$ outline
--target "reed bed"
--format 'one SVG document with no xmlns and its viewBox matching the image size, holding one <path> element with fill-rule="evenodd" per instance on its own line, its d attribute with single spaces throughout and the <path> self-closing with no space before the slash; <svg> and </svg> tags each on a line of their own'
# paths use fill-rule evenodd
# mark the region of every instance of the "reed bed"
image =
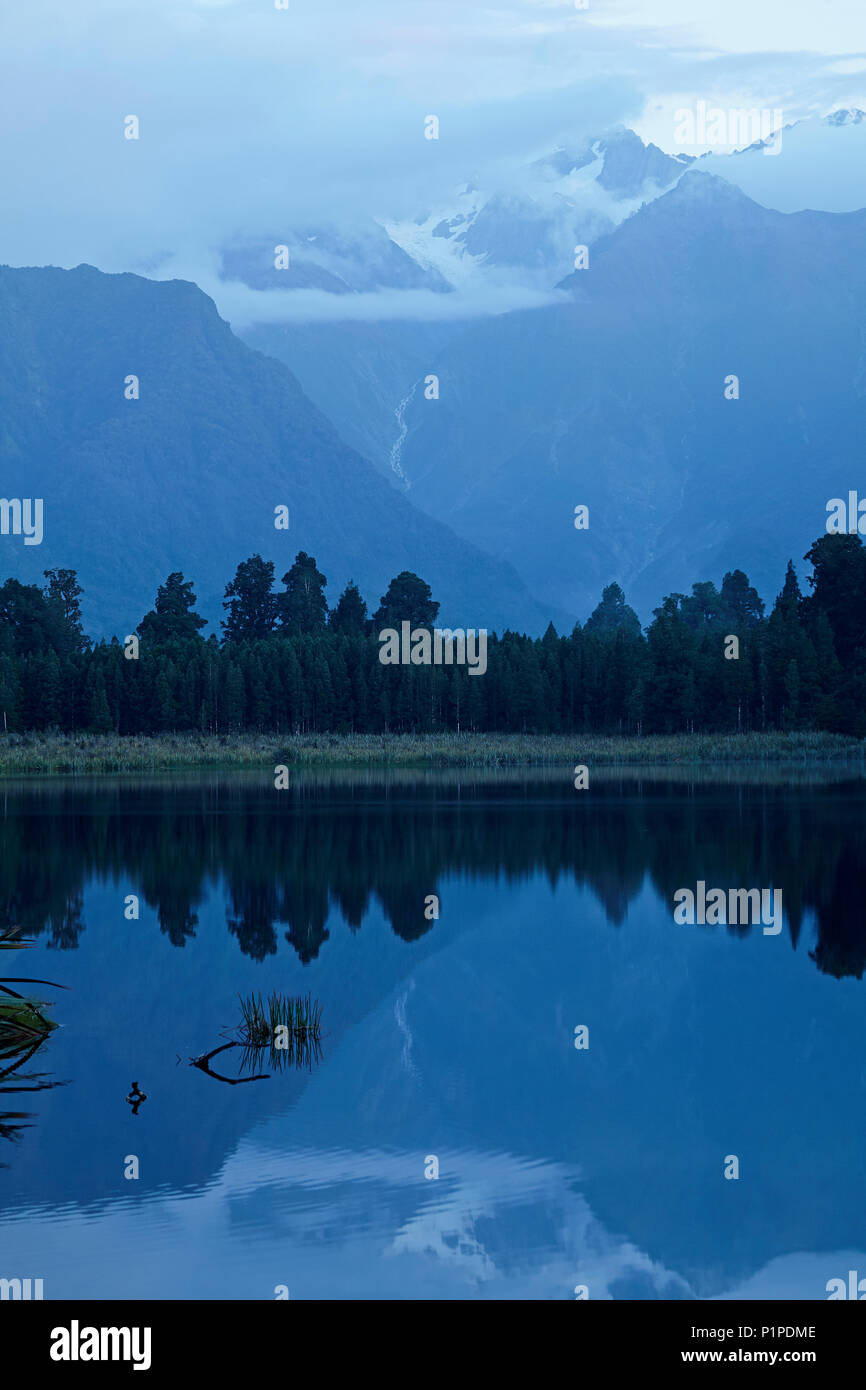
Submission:
<svg viewBox="0 0 866 1390">
<path fill-rule="evenodd" d="M 339 734 L 166 734 L 157 736 L 0 734 L 0 778 L 156 773 L 185 769 L 271 769 L 279 763 L 292 768 L 453 768 L 563 767 L 582 763 L 589 766 L 814 763 L 864 760 L 866 740 L 821 732 L 778 733 L 686 734 L 640 737 L 572 734 L 564 735 L 453 733 L 363 735 Z"/>
</svg>

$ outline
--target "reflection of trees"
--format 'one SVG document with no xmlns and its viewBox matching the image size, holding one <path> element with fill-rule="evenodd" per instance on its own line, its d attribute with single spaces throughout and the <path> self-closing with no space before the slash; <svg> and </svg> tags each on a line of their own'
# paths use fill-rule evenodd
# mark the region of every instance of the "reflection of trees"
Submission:
<svg viewBox="0 0 866 1390">
<path fill-rule="evenodd" d="M 866 927 L 862 910 L 858 905 L 860 898 L 860 886 L 864 877 L 864 856 L 860 841 L 836 847 L 833 875 L 827 877 L 824 885 L 826 893 L 818 910 L 818 941 L 810 954 L 822 972 L 840 978 L 851 974 L 860 979 L 866 966 Z"/>
<path fill-rule="evenodd" d="M 239 883 L 230 881 L 229 891 L 231 902 L 231 909 L 227 919 L 230 932 L 237 937 L 242 952 L 258 962 L 276 953 L 277 945 L 274 923 L 277 917 L 279 904 L 278 894 L 273 885 L 262 882 L 252 877 Z"/>
<path fill-rule="evenodd" d="M 203 896 L 203 867 L 207 862 L 209 844 L 204 814 L 200 811 L 183 817 L 182 835 L 176 838 L 165 834 L 157 816 L 150 814 L 149 821 L 157 823 L 151 827 L 159 833 L 158 852 L 146 859 L 140 878 L 140 895 L 151 908 L 156 910 L 161 929 L 175 946 L 183 947 L 188 939 L 194 937 L 199 918 L 195 910 Z M 172 817 L 165 828 L 172 830 L 178 823 Z"/>
<path fill-rule="evenodd" d="M 87 848 L 75 816 L 60 813 L 61 807 L 57 805 L 56 812 L 45 817 L 28 814 L 27 797 L 22 798 L 20 815 L 15 814 L 16 798 L 7 796 L 6 813 L 0 825 L 0 928 L 18 924 L 25 936 L 48 933 L 50 945 L 63 949 L 76 947 L 82 929 L 83 885 L 96 866 L 102 826 L 95 821 L 87 827 Z M 87 852 L 87 863 L 81 864 L 82 851 Z"/>
<path fill-rule="evenodd" d="M 278 793 L 244 780 L 106 786 L 85 792 L 66 788 L 29 788 L 9 796 L 0 829 L 0 924 L 18 922 L 28 935 L 45 934 L 60 950 L 76 946 L 81 932 L 84 887 L 94 876 L 139 893 L 158 916 L 161 928 L 178 947 L 195 934 L 200 906 L 216 882 L 225 885 L 228 926 L 244 954 L 261 961 L 277 952 L 281 934 L 305 964 L 315 958 L 328 938 L 328 917 L 335 911 L 356 931 L 376 901 L 397 935 L 410 942 L 433 928 L 422 906 L 448 874 L 517 883 L 542 872 L 553 885 L 564 878 L 594 892 L 612 923 L 621 925 L 646 881 L 671 905 L 675 889 L 703 880 L 715 887 L 782 887 L 787 928 L 796 947 L 806 914 L 814 913 L 818 932 L 812 958 L 826 974 L 862 976 L 866 962 L 866 926 L 855 907 L 866 867 L 858 826 L 862 813 L 861 782 L 798 787 L 752 784 L 735 787 L 685 778 L 682 782 L 627 776 L 599 780 L 590 792 L 574 792 L 569 777 L 541 784 L 461 779 L 459 785 L 415 783 L 334 787 L 304 782 Z"/>
<path fill-rule="evenodd" d="M 326 879 L 320 883 L 312 883 L 307 880 L 301 880 L 287 885 L 283 897 L 280 916 L 281 921 L 289 924 L 289 930 L 285 933 L 286 939 L 297 953 L 302 963 L 306 964 L 316 957 L 323 942 L 328 939 L 329 933 L 325 927 L 328 915 L 328 888 Z"/>
</svg>

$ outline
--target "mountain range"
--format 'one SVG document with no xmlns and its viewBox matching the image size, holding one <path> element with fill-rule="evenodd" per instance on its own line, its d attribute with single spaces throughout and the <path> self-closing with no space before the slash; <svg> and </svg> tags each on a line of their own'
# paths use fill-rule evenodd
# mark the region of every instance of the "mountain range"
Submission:
<svg viewBox="0 0 866 1390">
<path fill-rule="evenodd" d="M 195 583 L 202 613 L 218 625 L 222 594 L 238 563 L 257 551 L 275 562 L 277 582 L 301 549 L 313 554 L 327 577 L 332 601 L 350 578 L 375 606 L 391 578 L 405 568 L 421 572 L 442 604 L 441 617 L 455 625 L 502 627 L 509 621 L 537 628 L 551 616 L 529 594 L 508 562 L 495 561 L 416 508 L 340 438 L 285 366 L 245 346 L 218 315 L 213 302 L 189 281 L 154 282 L 131 274 L 107 275 L 87 265 L 73 269 L 0 267 L 0 414 L 4 497 L 45 499 L 43 543 L 27 546 L 23 535 L 0 535 L 2 574 L 40 585 L 44 568 L 75 567 L 85 590 L 84 624 L 91 633 L 124 635 L 135 628 L 170 571 L 180 570 Z M 289 507 L 289 530 L 275 530 L 275 508 Z"/>
<path fill-rule="evenodd" d="M 542 631 L 551 618 L 561 630 L 588 616 L 606 583 L 616 580 L 645 621 L 666 593 L 741 566 L 768 600 L 778 591 L 788 557 L 798 562 L 825 525 L 827 501 L 857 488 L 866 435 L 866 275 L 862 254 L 866 213 L 858 209 L 866 116 L 850 109 L 785 128 L 780 154 L 670 155 L 623 129 L 537 159 L 495 187 L 475 179 L 411 221 L 281 229 L 223 249 L 223 276 L 274 297 L 277 312 L 233 332 L 207 296 L 189 282 L 104 274 L 93 268 L 0 268 L 3 494 L 45 499 L 45 535 L 40 547 L 0 535 L 4 573 L 41 583 L 43 568 L 77 567 L 86 590 L 85 621 L 96 634 L 132 630 L 170 570 L 180 569 L 195 582 L 204 614 L 218 624 L 223 590 L 239 561 L 257 550 L 274 561 L 278 580 L 300 548 L 312 553 L 328 577 L 331 600 L 352 577 L 373 606 L 400 569 L 414 569 L 430 583 L 449 624 Z M 348 308 L 314 321 L 293 322 L 292 289 Z M 819 211 L 807 206 L 824 170 L 833 171 Z M 538 308 L 514 308 L 515 289 L 536 293 Z M 290 530 L 274 530 L 274 508 L 289 506 Z M 276 269 L 273 252 L 282 243 L 290 252 L 287 270 Z M 588 267 L 574 269 L 577 240 L 588 248 Z M 139 399 L 125 398 L 128 375 L 140 378 Z M 575 529 L 575 507 L 589 508 L 589 526 Z"/>
<path fill-rule="evenodd" d="M 439 377 L 439 400 L 415 392 L 407 407 L 399 464 L 406 495 L 494 554 L 508 555 L 535 594 L 586 615 L 604 584 L 616 579 L 644 617 L 665 593 L 740 566 L 766 597 L 778 593 L 788 557 L 798 562 L 827 523 L 827 501 L 859 486 L 866 439 L 866 269 L 863 257 L 866 212 L 784 214 L 764 208 L 718 177 L 695 170 L 593 247 L 589 269 L 574 271 L 561 282 L 566 304 L 477 322 L 447 347 L 429 367 Z M 589 506 L 589 527 L 575 531 L 574 508 Z"/>
<path fill-rule="evenodd" d="M 533 167 L 535 216 L 509 219 L 500 198 L 486 202 L 467 189 L 475 213 L 461 222 L 459 212 L 432 228 L 448 246 L 436 266 L 469 265 L 468 275 L 500 274 L 508 256 L 538 284 L 539 265 L 531 266 L 532 224 L 539 248 L 553 245 L 539 190 L 563 194 L 556 180 L 586 175 L 582 220 L 590 268 L 552 277 L 565 252 L 544 259 L 553 301 L 539 308 L 448 322 L 268 324 L 242 330 L 247 340 L 287 362 L 347 440 L 373 461 L 417 506 L 516 566 L 532 593 L 585 619 L 606 583 L 617 580 L 645 620 L 664 593 L 742 566 L 768 600 L 778 591 L 788 558 L 798 563 L 826 523 L 826 501 L 856 488 L 864 441 L 863 213 L 809 210 L 809 192 L 823 168 L 835 168 L 833 209 L 852 202 L 865 161 L 866 117 L 853 109 L 786 128 L 778 156 L 755 149 L 679 162 L 625 132 L 573 155 L 562 151 Z M 421 243 L 438 208 L 403 245 L 424 261 Z M 836 146 L 850 163 L 853 193 L 844 194 Z M 742 183 L 783 202 L 784 212 L 748 197 Z M 590 529 L 575 533 L 574 507 L 590 505 Z M 473 256 L 480 225 L 491 233 L 485 253 Z M 740 377 L 739 400 L 725 399 L 725 381 Z M 577 235 L 574 221 L 563 224 L 562 249 Z M 439 399 L 427 399 L 425 381 L 438 377 Z M 607 197 L 606 220 L 590 217 Z M 503 240 L 492 235 L 500 211 Z"/>
</svg>

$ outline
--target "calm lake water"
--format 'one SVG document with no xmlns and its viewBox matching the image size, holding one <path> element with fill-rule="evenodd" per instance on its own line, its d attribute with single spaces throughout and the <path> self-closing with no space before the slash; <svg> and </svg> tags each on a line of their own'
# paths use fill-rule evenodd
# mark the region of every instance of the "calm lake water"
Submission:
<svg viewBox="0 0 866 1390">
<path fill-rule="evenodd" d="M 826 1298 L 827 1280 L 866 1270 L 866 1049 L 865 782 L 852 771 L 822 778 L 594 774 L 591 791 L 575 791 L 567 772 L 534 779 L 531 774 L 308 778 L 279 793 L 265 774 L 0 788 L 0 923 L 20 923 L 37 948 L 5 956 L 3 974 L 45 977 L 69 989 L 41 991 L 60 1026 L 27 1065 L 0 1083 L 0 1277 L 43 1278 L 45 1298 L 270 1298 L 284 1285 L 292 1298 L 571 1298 L 582 1284 L 592 1299 Z M 189 1063 L 220 1045 L 239 1020 L 239 993 L 310 993 L 322 1004 L 322 1055 L 307 1068 L 260 1066 L 269 1078 L 228 1084 Z M 676 925 L 672 897 L 701 880 L 712 886 L 782 888 L 784 928 Z M 209 1064 L 230 1081 L 243 1077 L 237 1048 Z M 148 1098 L 134 1114 L 126 1098 L 134 1079 Z M 439 896 L 439 920 L 425 918 L 425 898 Z M 589 1049 L 574 1047 L 577 1026 L 589 1027 Z M 130 894 L 141 900 L 137 921 L 124 915 Z M 730 1155 L 739 1158 L 739 1179 L 724 1178 Z M 125 1177 L 134 1154 L 141 1176 Z"/>
</svg>

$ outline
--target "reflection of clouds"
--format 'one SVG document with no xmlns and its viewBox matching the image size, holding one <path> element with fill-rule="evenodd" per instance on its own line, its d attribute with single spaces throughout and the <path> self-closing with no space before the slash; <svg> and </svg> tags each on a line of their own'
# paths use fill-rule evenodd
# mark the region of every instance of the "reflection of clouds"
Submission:
<svg viewBox="0 0 866 1390">
<path fill-rule="evenodd" d="M 0 1242 L 4 1268 L 45 1278 L 45 1297 L 272 1298 L 275 1284 L 288 1282 L 292 1299 L 387 1298 L 429 1298 L 573 1299 L 576 1284 L 587 1284 L 591 1300 L 695 1298 L 685 1281 L 630 1243 L 605 1231 L 576 1187 L 578 1169 L 507 1154 L 466 1151 L 439 1154 L 443 1175 L 437 1182 L 423 1179 L 423 1155 L 375 1150 L 268 1149 L 248 1140 L 238 1147 L 214 1182 L 192 1194 L 179 1192 L 111 1201 L 96 1212 L 73 1207 L 21 1210 L 0 1220 Z M 855 1269 L 866 1275 L 866 1251 L 794 1253 L 773 1260 L 739 1284 L 715 1296 L 722 1300 L 826 1299 L 826 1281 Z"/>
<path fill-rule="evenodd" d="M 436 1267 L 437 1283 L 445 1277 L 452 1297 L 468 1294 L 501 1298 L 571 1298 L 575 1284 L 588 1284 L 591 1299 L 610 1299 L 613 1283 L 638 1277 L 660 1297 L 674 1283 L 680 1297 L 693 1297 L 684 1282 L 626 1240 L 610 1235 L 593 1214 L 584 1196 L 574 1189 L 580 1178 L 580 1168 L 511 1154 L 470 1150 L 438 1151 L 440 1178 L 426 1181 L 422 1153 L 304 1149 L 285 1151 L 260 1148 L 256 1140 L 248 1140 L 227 1160 L 218 1187 L 236 1205 L 235 1218 L 243 1220 L 241 1208 L 261 1205 L 251 1199 L 269 1191 L 269 1228 L 304 1236 L 306 1260 L 311 1239 L 330 1241 L 329 1260 L 334 1269 L 353 1266 L 356 1252 L 363 1247 L 365 1260 L 376 1262 L 378 1281 L 399 1297 L 404 1259 Z M 365 1200 L 362 1217 L 357 1201 L 359 1183 L 376 1187 L 375 1198 Z"/>
<path fill-rule="evenodd" d="M 474 1151 L 439 1152 L 441 1178 L 424 1180 L 424 1154 L 372 1149 L 269 1148 L 250 1138 L 240 1144 L 211 1185 L 194 1193 L 173 1193 L 113 1201 L 96 1213 L 71 1208 L 58 1212 L 28 1210 L 0 1223 L 5 1265 L 37 1270 L 46 1280 L 46 1296 L 148 1297 L 270 1297 L 270 1282 L 288 1282 L 293 1298 L 388 1297 L 454 1297 L 571 1299 L 576 1283 L 587 1284 L 592 1299 L 610 1299 L 612 1286 L 638 1278 L 650 1297 L 691 1295 L 684 1283 L 631 1244 L 606 1232 L 575 1188 L 579 1169 L 509 1154 Z"/>
<path fill-rule="evenodd" d="M 696 1298 L 686 1281 L 628 1241 L 605 1230 L 578 1189 L 580 1168 L 501 1152 L 439 1151 L 440 1179 L 425 1181 L 423 1152 L 265 1147 L 260 1133 L 240 1144 L 211 1183 L 197 1191 L 154 1194 L 137 1200 L 130 1192 L 94 1211 L 76 1207 L 23 1209 L 0 1219 L 0 1243 L 4 1266 L 46 1279 L 46 1297 L 272 1298 L 276 1283 L 289 1283 L 292 1299 L 389 1298 L 423 1298 L 573 1299 L 575 1285 L 586 1284 L 591 1300 Z M 822 1254 L 796 1253 L 774 1259 L 739 1284 L 714 1296 L 723 1300 L 826 1299 L 826 1281 L 855 1269 L 866 1274 L 866 1252 L 830 1252 Z"/>
<path fill-rule="evenodd" d="M 441 1173 L 433 1200 L 424 1203 L 400 1228 L 386 1254 L 420 1254 L 449 1267 L 462 1284 L 489 1285 L 490 1296 L 569 1298 L 576 1283 L 587 1284 L 592 1299 L 609 1298 L 613 1282 L 639 1273 L 660 1291 L 676 1278 L 627 1241 L 611 1237 L 595 1218 L 584 1196 L 572 1190 L 580 1175 L 577 1168 L 504 1154 L 463 1152 L 457 1155 L 440 1157 Z M 532 1225 L 555 1243 L 542 1245 L 515 1239 L 515 1224 L 510 1218 L 518 1207 L 522 1210 L 518 1230 L 532 1232 Z"/>
<path fill-rule="evenodd" d="M 713 1297 L 720 1300 L 827 1299 L 826 1285 L 830 1279 L 843 1278 L 847 1287 L 849 1270 L 858 1270 L 861 1276 L 866 1275 L 866 1251 L 848 1251 L 815 1254 L 808 1252 L 795 1252 L 772 1260 L 738 1285 Z"/>
</svg>

